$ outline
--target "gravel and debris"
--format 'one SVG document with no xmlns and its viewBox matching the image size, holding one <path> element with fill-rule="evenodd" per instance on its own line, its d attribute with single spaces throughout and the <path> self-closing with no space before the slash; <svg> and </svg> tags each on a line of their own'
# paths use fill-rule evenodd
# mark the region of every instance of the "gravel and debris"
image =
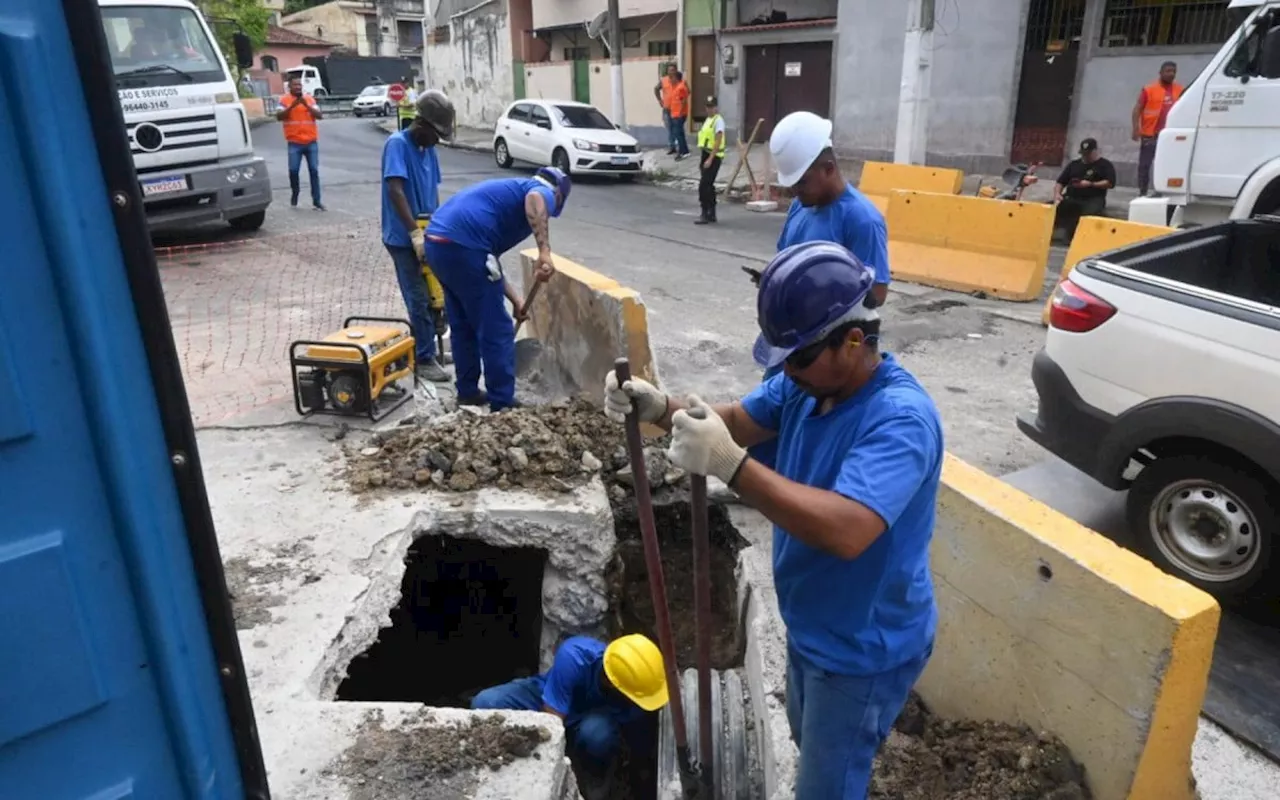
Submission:
<svg viewBox="0 0 1280 800">
<path fill-rule="evenodd" d="M 1083 767 L 1076 763 L 1064 743 L 1047 733 L 1038 734 L 1026 727 L 990 722 L 944 720 L 933 715 L 913 693 L 894 726 L 875 763 L 869 796 L 871 800 L 1088 800 L 1091 796 L 1085 783 Z"/>
<path fill-rule="evenodd" d="M 495 771 L 517 759 L 542 757 L 536 751 L 539 745 L 550 740 L 551 733 L 543 727 L 511 724 L 496 714 L 472 718 L 468 724 L 436 724 L 430 712 L 424 712 L 421 719 L 389 729 L 384 728 L 381 712 L 374 710 L 356 732 L 355 742 L 325 771 L 339 777 L 348 786 L 350 800 L 451 800 L 468 795 L 476 780 L 476 771 L 484 769 Z"/>
<path fill-rule="evenodd" d="M 408 426 L 372 436 L 346 448 L 348 481 L 352 492 L 361 493 L 382 489 L 431 489 L 460 492 L 484 487 L 517 488 L 539 491 L 570 492 L 600 473 L 616 502 L 635 484 L 626 450 L 624 427 L 607 419 L 599 408 L 583 398 L 577 398 L 490 414 L 463 409 L 420 426 Z M 645 452 L 648 481 L 652 488 L 678 484 L 686 475 L 666 460 L 667 437 L 646 442 Z"/>
</svg>

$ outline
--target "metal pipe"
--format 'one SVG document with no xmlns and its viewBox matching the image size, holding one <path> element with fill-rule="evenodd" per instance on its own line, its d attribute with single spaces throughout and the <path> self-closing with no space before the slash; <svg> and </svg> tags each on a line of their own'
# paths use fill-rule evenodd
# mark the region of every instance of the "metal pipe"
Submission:
<svg viewBox="0 0 1280 800">
<path fill-rule="evenodd" d="M 709 533 L 707 481 L 705 476 L 691 475 L 692 538 L 694 567 L 694 606 L 697 654 L 699 758 L 702 782 L 710 797 L 714 797 L 714 784 L 711 665 L 711 559 Z M 699 407 L 688 412 L 700 416 L 705 412 Z"/>
<path fill-rule="evenodd" d="M 628 452 L 633 473 L 639 525 L 640 525 L 657 631 L 665 667 L 678 764 L 683 789 L 686 796 L 694 795 L 697 789 L 689 784 L 694 771 L 691 764 L 677 663 L 653 508 L 643 451 L 643 446 L 638 417 L 633 409 L 626 417 L 625 424 Z M 615 376 L 620 387 L 632 378 L 628 359 L 620 358 L 615 361 Z"/>
</svg>

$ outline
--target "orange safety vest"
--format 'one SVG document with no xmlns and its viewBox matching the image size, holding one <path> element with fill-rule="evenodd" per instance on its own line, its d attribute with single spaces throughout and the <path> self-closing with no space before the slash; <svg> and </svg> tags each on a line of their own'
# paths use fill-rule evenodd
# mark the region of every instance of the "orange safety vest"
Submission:
<svg viewBox="0 0 1280 800">
<path fill-rule="evenodd" d="M 304 105 L 309 105 L 315 102 L 311 96 L 303 94 L 303 103 L 292 108 L 288 113 L 283 121 L 286 142 L 304 145 L 315 142 L 318 137 L 318 130 L 316 122 Z M 285 94 L 279 100 L 282 108 L 287 107 L 294 102 L 294 97 L 290 94 Z"/>
<path fill-rule="evenodd" d="M 667 96 L 667 105 L 670 115 L 674 118 L 680 118 L 687 117 L 689 109 L 689 90 L 686 83 L 682 82 L 679 84 L 672 85 Z"/>
<path fill-rule="evenodd" d="M 1145 138 L 1155 137 L 1160 131 L 1162 118 L 1167 114 L 1167 110 L 1176 102 L 1183 92 L 1183 87 L 1175 82 L 1168 88 L 1161 82 L 1157 80 L 1143 88 L 1143 103 L 1140 120 L 1140 135 Z"/>
</svg>

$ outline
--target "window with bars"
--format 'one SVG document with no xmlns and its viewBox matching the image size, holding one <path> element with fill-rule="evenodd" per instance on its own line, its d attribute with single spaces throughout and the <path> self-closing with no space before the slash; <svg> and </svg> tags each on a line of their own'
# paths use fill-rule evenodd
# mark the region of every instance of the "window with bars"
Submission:
<svg viewBox="0 0 1280 800">
<path fill-rule="evenodd" d="M 651 57 L 676 56 L 676 42 L 673 40 L 669 41 L 648 41 L 648 55 Z"/>
<path fill-rule="evenodd" d="M 1085 0 L 1032 0 L 1029 10 L 1025 42 L 1025 49 L 1029 52 L 1045 52 L 1077 47 L 1082 34 L 1085 8 Z"/>
<path fill-rule="evenodd" d="M 1225 41 L 1233 30 L 1226 0 L 1106 0 L 1099 35 L 1099 46 L 1105 48 L 1219 44 Z"/>
</svg>

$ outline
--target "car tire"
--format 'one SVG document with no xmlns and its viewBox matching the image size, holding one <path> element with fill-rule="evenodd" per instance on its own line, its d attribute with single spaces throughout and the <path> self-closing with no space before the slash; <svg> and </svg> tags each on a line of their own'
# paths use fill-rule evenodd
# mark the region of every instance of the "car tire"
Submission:
<svg viewBox="0 0 1280 800">
<path fill-rule="evenodd" d="M 571 168 L 569 158 L 566 150 L 562 148 L 558 147 L 552 152 L 551 166 L 555 167 L 563 172 L 567 175 L 571 175 Z"/>
<path fill-rule="evenodd" d="M 494 143 L 494 156 L 497 166 L 504 169 L 511 167 L 514 161 L 510 154 L 508 146 L 504 138 L 498 138 Z"/>
<path fill-rule="evenodd" d="M 265 221 L 266 215 L 266 211 L 262 210 L 250 214 L 229 219 L 228 223 L 233 229 L 244 232 L 252 232 L 261 228 Z"/>
<path fill-rule="evenodd" d="M 1163 570 L 1214 595 L 1225 604 L 1239 604 L 1274 594 L 1272 560 L 1274 537 L 1280 529 L 1280 512 L 1272 499 L 1280 495 L 1280 488 L 1251 466 L 1229 458 L 1212 455 L 1185 455 L 1160 458 L 1144 467 L 1132 483 L 1126 503 L 1127 521 L 1142 554 Z"/>
<path fill-rule="evenodd" d="M 360 118 L 362 117 L 362 113 L 360 111 L 352 109 L 354 110 L 352 112 L 354 117 Z"/>
<path fill-rule="evenodd" d="M 314 96 L 317 100 L 327 97 L 328 93 L 325 89 L 321 88 L 315 91 Z"/>
<path fill-rule="evenodd" d="M 381 115 L 384 116 L 390 116 L 391 112 L 391 108 L 389 104 L 384 104 L 382 108 Z"/>
</svg>

